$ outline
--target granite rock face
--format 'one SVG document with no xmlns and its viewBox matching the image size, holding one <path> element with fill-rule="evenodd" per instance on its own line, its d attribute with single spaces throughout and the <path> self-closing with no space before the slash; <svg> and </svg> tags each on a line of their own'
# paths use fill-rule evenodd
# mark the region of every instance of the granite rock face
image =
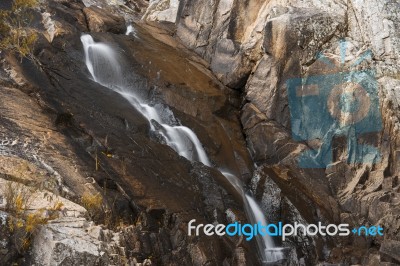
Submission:
<svg viewBox="0 0 400 266">
<path fill-rule="evenodd" d="M 228 87 L 241 90 L 244 94 L 241 119 L 248 146 L 254 161 L 259 166 L 263 182 L 253 188 L 259 201 L 272 189 L 268 182 L 274 182 L 276 199 L 264 204 L 265 210 L 274 213 L 282 213 L 279 218 L 292 221 L 348 223 L 352 226 L 369 225 L 381 225 L 386 229 L 383 237 L 369 238 L 351 237 L 347 239 L 333 238 L 315 239 L 306 241 L 293 239 L 298 252 L 296 264 L 302 259 L 311 264 L 320 262 L 374 265 L 381 263 L 400 263 L 397 253 L 400 221 L 399 216 L 399 122 L 400 80 L 398 63 L 400 45 L 399 20 L 400 4 L 396 1 L 375 0 L 371 1 L 302 1 L 276 0 L 271 1 L 205 0 L 197 1 L 181 0 L 175 28 L 175 37 L 206 60 L 214 74 Z M 347 73 L 356 83 L 375 87 L 377 116 L 369 121 L 380 125 L 374 130 L 357 136 L 357 143 L 348 143 L 349 135 L 343 133 L 299 140 L 295 133 L 304 129 L 293 124 L 293 98 L 288 94 L 290 81 L 300 79 L 307 83 L 317 76 L 325 77 L 315 80 L 320 81 L 338 74 Z M 332 154 L 323 167 L 300 167 L 301 155 L 309 150 Z M 355 161 L 350 157 L 365 144 L 376 147 L 378 152 L 364 151 L 372 161 Z M 317 122 L 315 128 L 324 126 L 325 120 L 317 120 L 318 111 L 303 119 Z M 332 116 L 341 124 L 348 123 L 348 116 L 332 112 Z M 286 216 L 285 212 L 290 210 L 298 215 Z M 307 113 L 305 105 L 296 111 Z M 342 94 L 346 89 L 346 85 L 340 86 Z M 368 78 L 357 73 L 370 73 Z M 357 119 L 350 128 L 357 128 Z M 348 83 L 335 79 L 337 84 Z M 300 243 L 309 243 L 302 249 Z M 309 91 L 313 96 L 313 86 Z"/>
</svg>

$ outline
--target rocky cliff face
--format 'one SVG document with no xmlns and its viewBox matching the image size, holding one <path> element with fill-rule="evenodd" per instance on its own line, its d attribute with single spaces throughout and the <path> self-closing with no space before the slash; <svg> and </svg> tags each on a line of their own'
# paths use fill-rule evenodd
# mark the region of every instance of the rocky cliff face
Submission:
<svg viewBox="0 0 400 266">
<path fill-rule="evenodd" d="M 254 244 L 237 237 L 195 237 L 187 235 L 187 222 L 194 218 L 200 223 L 224 223 L 246 220 L 241 201 L 227 181 L 216 168 L 188 161 L 163 143 L 159 136 L 150 132 L 147 120 L 120 95 L 93 81 L 85 66 L 83 49 L 80 39 L 81 32 L 89 32 L 95 40 L 112 45 L 132 83 L 137 85 L 140 95 L 154 105 L 173 111 L 178 120 L 197 134 L 214 166 L 230 170 L 242 180 L 260 203 L 270 222 L 301 223 L 347 223 L 352 226 L 381 225 L 385 230 L 383 237 L 310 237 L 296 236 L 277 244 L 288 248 L 286 265 L 344 264 L 349 265 L 396 265 L 400 263 L 400 200 L 399 110 L 400 98 L 399 49 L 399 3 L 388 0 L 361 1 L 235 0 L 154 0 L 150 1 L 72 0 L 41 1 L 35 10 L 33 27 L 39 37 L 31 61 L 5 51 L 1 53 L 0 89 L 0 222 L 0 262 L 6 265 L 16 262 L 29 265 L 253 265 L 259 264 Z M 337 95 L 354 95 L 362 103 L 368 102 L 370 112 L 353 103 L 337 109 L 335 104 L 349 101 Z M 129 23 L 135 23 L 135 30 L 129 37 L 124 34 Z M 298 101 L 298 97 L 318 95 L 323 98 Z M 360 116 L 347 116 L 354 104 Z M 360 92 L 358 85 L 369 89 L 368 94 Z M 9 8 L 12 1 L 5 1 L 0 7 Z"/>
<path fill-rule="evenodd" d="M 400 263 L 398 255 L 400 246 L 399 199 L 399 97 L 400 81 L 399 74 L 400 36 L 398 31 L 400 6 L 397 1 L 376 0 L 372 1 L 298 1 L 278 0 L 274 1 L 203 0 L 197 1 L 181 0 L 178 9 L 164 1 L 154 1 L 163 12 L 177 13 L 174 30 L 175 37 L 207 61 L 211 70 L 225 86 L 244 92 L 241 120 L 248 147 L 260 173 L 251 181 L 251 187 L 274 221 L 291 221 L 348 223 L 354 226 L 365 224 L 379 224 L 385 227 L 385 236 L 371 239 L 361 237 L 312 239 L 292 239 L 285 244 L 294 247 L 298 263 L 304 259 L 309 264 L 320 262 L 372 265 Z M 337 135 L 323 129 L 328 122 L 317 118 L 322 110 L 310 113 L 306 101 L 295 110 L 295 100 L 289 92 L 293 81 L 303 82 L 303 93 L 315 96 L 315 87 L 305 87 L 309 83 L 323 88 L 328 79 L 339 73 L 349 73 L 348 80 L 333 79 L 334 85 L 352 82 L 376 88 L 375 109 L 379 115 L 369 121 L 369 125 L 377 124 L 376 128 L 356 136 L 357 142 L 347 141 L 353 136 L 349 129 Z M 303 153 L 311 150 L 318 154 L 330 154 L 322 167 L 316 167 L 316 161 L 306 167 L 299 165 Z M 292 120 L 298 116 L 290 112 L 294 110 L 309 115 L 296 126 Z M 346 116 L 331 109 L 333 115 L 339 124 L 347 124 Z M 356 151 L 371 155 L 370 160 L 360 162 L 350 156 L 358 156 Z M 365 144 L 378 148 L 378 152 L 370 152 L 361 147 Z M 299 137 L 298 132 L 310 133 L 308 137 Z M 350 128 L 357 131 L 357 119 Z M 163 23 L 163 17 L 158 17 L 159 24 Z M 359 74 L 368 72 L 373 74 L 366 76 Z M 307 125 L 307 118 L 313 124 Z"/>
<path fill-rule="evenodd" d="M 114 47 L 132 84 L 136 84 L 140 96 L 166 110 L 166 117 L 173 111 L 177 119 L 194 130 L 205 147 L 213 164 L 230 169 L 245 180 L 250 178 L 253 166 L 241 130 L 237 107 L 240 102 L 239 94 L 224 87 L 204 65 L 204 61 L 169 38 L 170 47 L 155 39 L 138 25 L 131 36 L 125 36 L 127 20 L 137 17 L 140 4 L 120 6 L 118 1 L 43 1 L 35 12 L 33 27 L 39 36 L 31 59 L 21 58 L 7 51 L 2 52 L 1 93 L 1 184 L 16 184 L 0 191 L 2 211 L 1 248 L 0 259 L 2 266 L 16 262 L 27 265 L 207 265 L 256 263 L 257 259 L 252 251 L 254 247 L 238 238 L 196 237 L 187 235 L 187 222 L 195 218 L 198 223 L 211 222 L 228 223 L 229 219 L 245 220 L 242 203 L 236 200 L 224 177 L 217 169 L 186 160 L 162 142 L 158 136 L 150 132 L 147 120 L 120 95 L 92 80 L 84 62 L 84 53 L 80 38 L 82 32 L 90 32 L 95 40 L 107 43 Z M 29 197 L 41 199 L 37 204 L 26 201 L 21 209 L 13 204 L 29 191 Z M 27 238 L 22 244 L 18 241 L 20 234 Z M 35 227 L 30 226 L 34 217 Z"/>
</svg>

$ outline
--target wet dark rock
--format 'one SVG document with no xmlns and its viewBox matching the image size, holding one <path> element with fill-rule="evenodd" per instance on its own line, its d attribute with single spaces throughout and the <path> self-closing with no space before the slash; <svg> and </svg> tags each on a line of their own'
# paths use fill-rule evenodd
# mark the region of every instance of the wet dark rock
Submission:
<svg viewBox="0 0 400 266">
<path fill-rule="evenodd" d="M 86 18 L 82 10 L 85 6 L 79 1 L 60 1 L 58 2 L 54 1 L 50 1 L 48 7 L 49 11 L 55 15 L 51 18 L 60 23 L 58 28 L 60 29 L 60 33 L 64 32 L 73 31 L 82 32 L 88 31 L 88 27 L 87 23 Z M 49 23 L 48 26 L 51 26 L 52 23 Z"/>
<path fill-rule="evenodd" d="M 88 25 L 89 31 L 94 32 L 111 32 L 116 34 L 120 34 L 125 33 L 126 29 L 126 24 L 124 18 L 115 15 L 101 8 L 93 6 L 83 8 L 83 12 L 86 18 Z"/>
</svg>

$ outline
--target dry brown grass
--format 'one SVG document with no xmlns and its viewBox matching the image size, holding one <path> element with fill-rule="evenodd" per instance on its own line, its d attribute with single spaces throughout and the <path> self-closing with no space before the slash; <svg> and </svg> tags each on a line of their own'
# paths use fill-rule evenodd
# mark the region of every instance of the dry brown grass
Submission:
<svg viewBox="0 0 400 266">
<path fill-rule="evenodd" d="M 46 224 L 51 220 L 58 218 L 63 206 L 63 202 L 57 201 L 49 208 L 30 211 L 31 203 L 34 198 L 35 188 L 28 187 L 22 184 L 14 182 L 7 182 L 4 190 L 3 191 L 4 197 L 6 201 L 6 210 L 10 215 L 7 221 L 7 228 L 10 233 L 10 240 L 14 247 L 20 254 L 24 254 L 30 247 L 33 238 L 39 230 L 41 226 Z"/>
<path fill-rule="evenodd" d="M 34 45 L 37 39 L 37 35 L 35 31 L 29 28 L 33 18 L 31 10 L 39 4 L 36 0 L 14 0 L 11 10 L 0 10 L 0 49 L 2 49 L 16 52 L 22 56 L 25 57 L 31 54 L 33 50 Z"/>
<path fill-rule="evenodd" d="M 101 212 L 103 212 L 103 199 L 100 193 L 95 194 L 91 194 L 91 193 L 86 192 L 81 196 L 81 201 L 82 205 L 88 212 L 89 217 L 94 220 L 100 218 L 98 217 Z"/>
</svg>

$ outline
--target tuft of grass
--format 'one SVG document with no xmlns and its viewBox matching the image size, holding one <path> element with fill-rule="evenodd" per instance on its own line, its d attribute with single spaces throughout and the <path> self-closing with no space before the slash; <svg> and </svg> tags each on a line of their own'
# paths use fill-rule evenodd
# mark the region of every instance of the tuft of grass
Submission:
<svg viewBox="0 0 400 266">
<path fill-rule="evenodd" d="M 5 50 L 12 51 L 17 53 L 24 57 L 32 54 L 34 46 L 37 40 L 37 33 L 29 27 L 33 20 L 32 11 L 38 4 L 37 0 L 14 0 L 11 10 L 0 10 L 0 49 Z"/>
<path fill-rule="evenodd" d="M 31 202 L 32 198 L 33 189 L 25 186 L 22 184 L 14 182 L 7 182 L 6 187 L 4 191 L 4 197 L 6 201 L 6 211 L 13 215 L 18 216 L 22 214 L 29 206 Z"/>
<path fill-rule="evenodd" d="M 31 242 L 35 235 L 39 230 L 41 226 L 46 224 L 51 220 L 58 218 L 63 206 L 62 201 L 57 201 L 49 208 L 32 211 L 29 211 L 33 195 L 36 189 L 28 187 L 22 184 L 14 182 L 7 182 L 5 189 L 3 191 L 6 202 L 6 210 L 9 214 L 7 222 L 7 228 L 10 233 L 10 241 L 12 244 L 20 254 L 24 254 L 30 247 Z"/>
<path fill-rule="evenodd" d="M 89 216 L 92 220 L 100 218 L 97 216 L 102 212 L 103 208 L 103 199 L 100 193 L 95 194 L 91 194 L 91 193 L 86 192 L 82 195 L 81 200 L 82 205 L 87 211 Z"/>
<path fill-rule="evenodd" d="M 87 218 L 94 221 L 98 224 L 102 224 L 106 227 L 110 229 L 115 229 L 127 226 L 129 222 L 125 216 L 116 210 L 116 203 L 117 199 L 116 196 L 112 202 L 108 202 L 104 200 L 102 195 L 99 191 L 97 194 L 93 194 L 86 192 L 82 196 L 80 201 L 82 206 L 87 210 Z"/>
</svg>

